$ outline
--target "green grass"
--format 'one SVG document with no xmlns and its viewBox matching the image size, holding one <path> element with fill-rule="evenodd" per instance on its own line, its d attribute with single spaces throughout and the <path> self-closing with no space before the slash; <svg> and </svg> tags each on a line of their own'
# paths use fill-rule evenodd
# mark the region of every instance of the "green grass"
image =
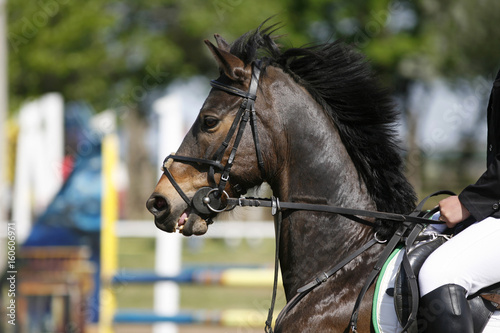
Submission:
<svg viewBox="0 0 500 333">
<path fill-rule="evenodd" d="M 183 239 L 182 265 L 194 264 L 207 265 L 263 265 L 272 267 L 274 255 L 274 240 L 268 239 L 250 244 L 244 240 L 236 244 L 228 244 L 223 240 L 198 237 L 197 238 Z M 266 311 L 269 306 L 272 292 L 272 288 L 263 287 L 253 288 L 232 287 L 213 285 L 189 285 L 181 285 L 181 295 L 180 306 L 184 309 L 199 309 L 220 310 L 238 308 Z M 121 238 L 119 244 L 119 269 L 154 270 L 155 240 L 148 238 Z M 152 284 L 127 284 L 116 286 L 116 295 L 119 308 L 129 308 L 152 309 L 154 293 Z M 277 310 L 284 305 L 284 297 L 281 288 L 278 297 Z"/>
<path fill-rule="evenodd" d="M 220 264 L 238 264 L 242 265 L 247 264 L 251 265 L 255 264 L 272 265 L 274 257 L 274 240 L 268 239 L 263 240 L 258 243 L 250 245 L 247 241 L 243 240 L 238 244 L 227 244 L 223 239 L 204 239 L 196 238 L 194 239 L 185 239 L 183 247 L 183 263 L 188 264 L 192 263 L 201 264 L 219 263 Z"/>
</svg>

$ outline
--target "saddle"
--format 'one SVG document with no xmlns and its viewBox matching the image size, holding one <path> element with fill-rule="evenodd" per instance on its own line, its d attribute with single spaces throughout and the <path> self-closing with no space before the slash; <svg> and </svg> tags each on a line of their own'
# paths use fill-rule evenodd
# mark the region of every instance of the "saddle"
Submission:
<svg viewBox="0 0 500 333">
<path fill-rule="evenodd" d="M 418 306 L 415 308 L 418 303 L 419 294 L 416 279 L 421 268 L 425 260 L 431 253 L 448 240 L 447 236 L 434 234 L 427 240 L 417 240 L 408 253 L 409 266 L 401 264 L 395 280 L 394 289 L 385 291 L 389 294 L 393 294 L 396 313 L 399 321 L 402 326 L 406 328 L 405 332 L 412 333 L 417 333 L 417 316 Z M 500 283 L 487 287 L 472 295 L 468 299 L 473 314 L 474 332 L 482 332 L 492 314 L 496 310 L 500 310 Z"/>
</svg>

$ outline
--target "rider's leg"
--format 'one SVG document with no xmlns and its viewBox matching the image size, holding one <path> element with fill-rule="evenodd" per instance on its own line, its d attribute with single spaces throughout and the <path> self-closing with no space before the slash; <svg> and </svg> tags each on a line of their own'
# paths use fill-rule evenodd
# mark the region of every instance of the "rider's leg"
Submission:
<svg viewBox="0 0 500 333">
<path fill-rule="evenodd" d="M 456 284 L 464 287 L 467 292 L 466 296 L 473 294 L 483 288 L 498 282 L 500 282 L 500 265 L 498 262 L 498 254 L 500 250 L 500 219 L 488 218 L 472 225 L 451 239 L 440 247 L 429 256 L 423 265 L 419 273 L 420 296 L 423 296 L 437 288 L 449 284 Z"/>
<path fill-rule="evenodd" d="M 420 301 L 418 328 L 418 332 L 441 333 L 474 333 L 472 314 L 467 300 L 465 296 L 466 290 L 461 286 L 454 284 L 441 286 L 422 297 Z"/>
<path fill-rule="evenodd" d="M 419 274 L 420 294 L 422 298 L 423 312 L 426 306 L 430 306 L 433 298 L 437 295 L 443 296 L 443 293 L 450 293 L 450 287 L 453 293 L 443 299 L 450 303 L 459 296 L 463 299 L 485 287 L 500 281 L 500 266 L 498 262 L 498 254 L 500 250 L 500 219 L 489 218 L 471 226 L 455 236 L 431 254 L 422 267 Z M 432 316 L 426 319 L 441 320 L 447 324 L 454 316 L 453 312 L 448 315 Z M 452 303 L 460 306 L 460 310 L 465 314 L 461 315 L 467 322 L 472 320 L 466 313 L 465 303 L 459 302 Z M 453 311 L 452 306 L 448 306 L 442 309 Z M 430 330 L 427 332 L 436 332 Z"/>
</svg>

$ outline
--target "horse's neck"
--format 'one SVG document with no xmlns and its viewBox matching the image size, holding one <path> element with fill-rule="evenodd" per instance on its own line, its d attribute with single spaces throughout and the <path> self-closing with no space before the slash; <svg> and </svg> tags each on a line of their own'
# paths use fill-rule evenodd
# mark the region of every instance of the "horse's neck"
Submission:
<svg viewBox="0 0 500 333">
<path fill-rule="evenodd" d="M 323 204 L 362 209 L 375 209 L 375 205 L 367 193 L 364 183 L 360 180 L 357 172 L 335 129 L 330 122 L 321 121 L 315 122 L 301 121 L 295 126 L 301 126 L 295 133 L 306 133 L 290 139 L 290 155 L 287 160 L 286 167 L 281 174 L 281 178 L 272 189 L 281 201 L 290 201 Z M 373 229 L 337 215 L 314 212 L 294 211 L 285 211 L 281 231 L 280 259 L 285 291 L 288 299 L 295 294 L 296 289 L 333 266 L 360 244 L 364 243 L 373 233 Z"/>
</svg>

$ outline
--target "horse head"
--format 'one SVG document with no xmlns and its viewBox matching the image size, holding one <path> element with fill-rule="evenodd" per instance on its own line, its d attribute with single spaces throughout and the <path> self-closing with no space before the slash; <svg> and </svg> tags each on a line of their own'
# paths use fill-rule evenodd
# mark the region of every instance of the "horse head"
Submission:
<svg viewBox="0 0 500 333">
<path fill-rule="evenodd" d="M 219 65 L 220 77 L 212 82 L 213 88 L 204 103 L 196 120 L 176 153 L 167 157 L 163 165 L 164 172 L 147 203 L 148 210 L 154 215 L 156 227 L 168 232 L 175 232 L 178 228 L 185 236 L 205 234 L 213 217 L 219 213 L 225 205 L 224 200 L 230 196 L 238 196 L 244 193 L 250 188 L 262 184 L 266 170 L 269 166 L 276 144 L 271 145 L 269 130 L 276 131 L 278 122 L 272 113 L 254 112 L 269 109 L 270 100 L 262 97 L 262 80 L 259 64 L 253 61 L 246 62 L 230 52 L 229 44 L 216 34 L 217 47 L 207 40 L 205 42 Z"/>
</svg>

